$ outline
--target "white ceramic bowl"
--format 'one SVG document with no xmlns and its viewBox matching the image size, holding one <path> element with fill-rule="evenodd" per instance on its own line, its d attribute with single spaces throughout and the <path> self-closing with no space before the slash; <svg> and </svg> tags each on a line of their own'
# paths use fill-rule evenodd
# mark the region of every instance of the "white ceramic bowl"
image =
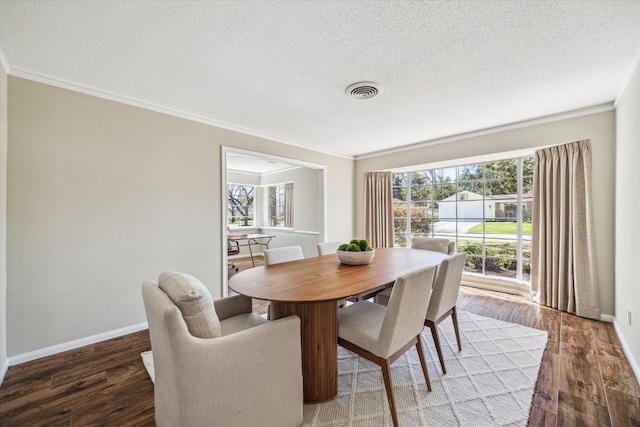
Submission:
<svg viewBox="0 0 640 427">
<path fill-rule="evenodd" d="M 337 256 L 341 263 L 349 265 L 362 265 L 369 264 L 373 260 L 375 253 L 375 249 L 371 251 L 356 252 L 337 250 L 336 252 Z"/>
</svg>

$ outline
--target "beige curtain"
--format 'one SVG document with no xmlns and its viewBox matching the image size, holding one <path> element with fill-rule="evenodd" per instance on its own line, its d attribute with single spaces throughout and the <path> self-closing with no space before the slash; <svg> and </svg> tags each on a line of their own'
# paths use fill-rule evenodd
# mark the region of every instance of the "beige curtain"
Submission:
<svg viewBox="0 0 640 427">
<path fill-rule="evenodd" d="M 283 226 L 293 228 L 294 209 L 293 202 L 293 193 L 294 183 L 287 183 L 284 188 L 285 194 L 284 201 L 285 205 L 284 209 L 285 217 L 285 222 Z"/>
<path fill-rule="evenodd" d="M 532 291 L 537 301 L 542 305 L 573 313 L 583 317 L 599 319 L 600 315 L 598 277 L 593 225 L 591 191 L 591 158 L 589 141 L 580 141 L 573 143 L 549 148 L 537 151 L 535 156 L 532 247 Z"/>
<path fill-rule="evenodd" d="M 393 214 L 392 203 L 392 176 L 391 172 L 365 172 L 364 199 L 365 227 L 365 234 L 364 238 L 368 240 L 372 248 L 389 247 L 394 247 L 394 241 Z"/>
</svg>

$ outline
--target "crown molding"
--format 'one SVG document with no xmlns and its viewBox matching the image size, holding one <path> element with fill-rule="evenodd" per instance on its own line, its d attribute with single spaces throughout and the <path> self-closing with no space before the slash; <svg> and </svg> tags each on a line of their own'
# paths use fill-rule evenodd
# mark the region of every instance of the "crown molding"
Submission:
<svg viewBox="0 0 640 427">
<path fill-rule="evenodd" d="M 375 157 L 408 151 L 446 143 L 453 142 L 470 138 L 493 134 L 517 129 L 542 124 L 573 118 L 614 110 L 613 102 L 598 105 L 556 114 L 498 126 L 445 137 L 402 146 L 395 148 L 373 152 L 361 155 L 355 156 L 355 160 L 360 160 Z"/>
<path fill-rule="evenodd" d="M 288 145 L 331 156 L 354 160 L 354 156 L 321 149 L 266 133 L 219 121 L 203 116 L 151 102 L 85 85 L 20 68 L 8 68 L 6 61 L 2 61 L 8 75 L 33 81 L 116 102 L 161 113 L 180 118 L 213 126 L 240 133 Z"/>
<path fill-rule="evenodd" d="M 162 105 L 84 85 L 19 68 L 10 68 L 0 48 L 0 62 L 8 75 L 21 78 L 104 99 L 173 116 L 276 142 L 331 156 L 353 160 L 359 160 L 402 152 L 465 139 L 496 133 L 562 120 L 603 112 L 614 110 L 621 97 L 629 83 L 635 69 L 631 70 L 620 93 L 614 102 L 607 103 L 561 113 L 498 126 L 406 145 L 400 147 L 377 151 L 354 156 L 321 149 L 265 133 L 219 121 Z M 640 65 L 640 51 L 635 65 Z"/>
</svg>

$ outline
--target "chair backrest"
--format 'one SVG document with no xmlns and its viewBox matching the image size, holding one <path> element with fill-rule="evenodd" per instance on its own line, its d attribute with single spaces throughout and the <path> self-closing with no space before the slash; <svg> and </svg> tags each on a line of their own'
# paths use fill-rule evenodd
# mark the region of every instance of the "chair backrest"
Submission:
<svg viewBox="0 0 640 427">
<path fill-rule="evenodd" d="M 456 251 L 456 242 L 454 241 L 449 241 L 448 246 L 448 255 L 453 255 Z"/>
<path fill-rule="evenodd" d="M 300 246 L 291 246 L 287 247 L 283 247 L 279 248 L 268 249 L 264 251 L 264 256 L 265 264 L 268 265 L 276 264 L 291 261 L 303 259 L 304 257 L 302 250 Z"/>
<path fill-rule="evenodd" d="M 446 258 L 440 263 L 431 295 L 427 312 L 426 319 L 436 322 L 443 314 L 456 305 L 467 253 L 461 252 Z"/>
<path fill-rule="evenodd" d="M 435 251 L 451 255 L 455 252 L 455 242 L 445 238 L 423 237 L 413 237 L 411 248 L 415 249 L 419 249 Z"/>
<path fill-rule="evenodd" d="M 158 286 L 179 309 L 190 332 L 194 336 L 201 338 L 209 338 L 220 337 L 222 333 L 220 321 L 217 315 L 212 297 L 205 285 L 196 278 L 188 274 L 176 272 L 164 272 L 159 275 Z"/>
<path fill-rule="evenodd" d="M 436 270 L 436 266 L 428 266 L 403 275 L 395 281 L 377 342 L 377 356 L 387 358 L 399 350 L 422 331 L 430 294 Z"/>
<path fill-rule="evenodd" d="M 156 417 L 167 421 L 169 425 L 180 425 L 181 401 L 179 394 L 179 380 L 176 368 L 178 362 L 176 352 L 171 349 L 181 348 L 181 343 L 175 343 L 182 337 L 189 335 L 187 326 L 178 308 L 164 291 L 160 289 L 156 283 L 151 281 L 144 281 L 142 288 L 143 299 L 151 341 L 151 347 L 154 353 L 155 380 L 154 391 L 156 410 Z"/>
<path fill-rule="evenodd" d="M 330 242 L 318 243 L 317 244 L 318 255 L 320 256 L 332 254 L 335 254 L 338 248 L 341 244 L 341 242 L 339 241 L 328 241 Z"/>
</svg>

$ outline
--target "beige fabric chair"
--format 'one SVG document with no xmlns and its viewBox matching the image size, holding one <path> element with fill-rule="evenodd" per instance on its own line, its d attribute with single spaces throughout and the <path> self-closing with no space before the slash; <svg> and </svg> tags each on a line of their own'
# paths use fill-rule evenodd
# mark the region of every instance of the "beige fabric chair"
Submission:
<svg viewBox="0 0 640 427">
<path fill-rule="evenodd" d="M 428 309 L 424 324 L 430 328 L 439 358 L 443 373 L 446 374 L 446 370 L 437 328 L 439 323 L 451 314 L 459 351 L 461 351 L 461 344 L 457 319 L 456 305 L 466 258 L 466 253 L 458 253 L 444 259 L 439 266 L 429 301 Z M 389 289 L 378 294 L 376 298 L 376 303 L 383 305 L 387 305 L 389 300 Z"/>
<path fill-rule="evenodd" d="M 305 258 L 304 257 L 302 250 L 300 246 L 291 246 L 287 247 L 282 247 L 278 248 L 268 249 L 264 251 L 264 257 L 265 265 L 269 265 L 292 261 L 297 260 Z"/>
<path fill-rule="evenodd" d="M 265 265 L 269 265 L 282 263 L 302 259 L 304 258 L 302 250 L 300 246 L 291 246 L 289 247 L 282 247 L 278 248 L 268 249 L 264 251 L 264 257 Z M 268 313 L 268 318 L 270 319 L 272 315 L 271 305 L 269 305 L 267 313 Z"/>
<path fill-rule="evenodd" d="M 445 238 L 423 237 L 414 237 L 412 240 L 412 244 L 411 248 L 415 249 L 419 249 L 436 251 L 451 255 L 455 253 L 456 246 L 455 241 L 451 241 Z"/>
<path fill-rule="evenodd" d="M 235 296 L 214 301 L 205 286 L 192 276 L 178 273 L 162 273 L 158 283 L 147 281 L 141 286 L 151 340 L 155 370 L 154 398 L 155 404 L 155 422 L 160 427 L 217 425 L 222 426 L 299 426 L 303 420 L 303 404 L 300 329 L 300 319 L 296 316 L 269 322 L 251 311 L 251 299 L 243 296 Z"/>
<path fill-rule="evenodd" d="M 317 244 L 318 255 L 321 256 L 332 254 L 335 254 L 338 248 L 341 244 L 343 242 L 337 241 L 328 241 L 330 242 L 318 243 Z"/>
<path fill-rule="evenodd" d="M 444 253 L 450 255 L 454 254 L 456 246 L 455 241 L 450 241 L 449 239 L 428 237 L 413 237 L 411 249 L 416 249 L 429 250 Z M 387 289 L 376 294 L 374 301 L 379 304 L 387 305 L 391 293 L 391 289 Z"/>
<path fill-rule="evenodd" d="M 360 301 L 338 311 L 338 344 L 351 351 L 381 366 L 387 396 L 394 426 L 399 426 L 391 377 L 391 364 L 401 356 L 414 344 L 417 348 L 428 390 L 432 391 L 420 334 L 423 328 L 423 324 L 436 267 L 429 266 L 401 276 L 395 282 L 387 308 L 367 301 Z"/>
<path fill-rule="evenodd" d="M 338 248 L 343 242 L 337 241 L 328 241 L 330 242 L 317 243 L 318 256 L 322 256 L 331 254 L 335 254 Z M 337 301 L 338 308 L 343 308 L 346 304 L 347 299 L 342 299 Z M 354 299 L 349 298 L 349 300 L 355 301 L 355 297 Z"/>
<path fill-rule="evenodd" d="M 462 252 L 451 256 L 442 261 L 438 269 L 438 273 L 432 291 L 424 324 L 430 328 L 444 375 L 446 370 L 438 333 L 437 325 L 451 314 L 459 352 L 461 349 L 461 345 L 459 329 L 457 319 L 456 305 L 460 287 L 466 259 L 466 253 Z"/>
</svg>

